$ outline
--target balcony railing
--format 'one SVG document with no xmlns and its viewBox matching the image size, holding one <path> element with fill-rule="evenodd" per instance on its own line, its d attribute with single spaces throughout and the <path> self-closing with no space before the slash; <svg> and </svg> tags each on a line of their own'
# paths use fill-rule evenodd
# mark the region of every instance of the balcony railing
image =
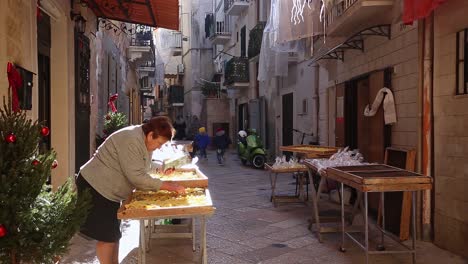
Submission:
<svg viewBox="0 0 468 264">
<path fill-rule="evenodd" d="M 182 48 L 182 33 L 180 32 L 174 32 L 174 33 L 170 35 L 169 43 L 169 47 L 172 48 L 178 49 Z"/>
<path fill-rule="evenodd" d="M 205 33 L 206 37 L 210 39 L 213 43 L 214 44 L 224 44 L 230 40 L 231 34 L 230 30 L 229 23 L 228 21 L 222 21 L 216 20 L 216 18 L 214 14 L 210 13 L 205 18 L 206 31 Z"/>
<path fill-rule="evenodd" d="M 136 38 L 132 38 L 131 41 L 130 46 L 151 46 L 152 42 L 152 40 L 140 39 Z"/>
<path fill-rule="evenodd" d="M 261 22 L 255 26 L 250 32 L 249 36 L 248 53 L 248 58 L 252 58 L 256 56 L 260 53 L 262 40 L 265 23 Z"/>
<path fill-rule="evenodd" d="M 325 22 L 327 29 L 327 35 L 332 36 L 345 36 L 351 34 L 356 31 L 361 29 L 362 25 L 369 25 L 369 26 L 392 23 L 392 14 L 391 9 L 394 4 L 394 0 L 342 0 L 329 8 L 325 15 Z"/>
<path fill-rule="evenodd" d="M 326 13 L 326 22 L 327 26 L 331 24 L 338 18 L 344 14 L 347 10 L 357 2 L 360 0 L 343 0 L 343 1 L 336 4 Z"/>
<path fill-rule="evenodd" d="M 168 98 L 168 103 L 173 106 L 183 106 L 184 102 L 184 87 L 179 85 L 171 85 L 170 87 L 169 85 Z"/>
<path fill-rule="evenodd" d="M 141 31 L 132 36 L 130 45 L 133 46 L 151 46 L 153 38 L 152 31 L 150 30 L 144 30 L 146 31 Z"/>
<path fill-rule="evenodd" d="M 226 63 L 225 74 L 225 85 L 231 85 L 235 83 L 248 83 L 249 81 L 249 62 L 248 58 L 242 58 L 234 57 Z"/>
<path fill-rule="evenodd" d="M 244 11 L 248 8 L 250 0 L 224 0 L 224 10 L 227 15 L 234 16 L 238 16 Z"/>
<path fill-rule="evenodd" d="M 140 65 L 138 66 L 143 67 L 155 67 L 155 62 L 153 61 L 148 61 L 144 62 Z"/>
<path fill-rule="evenodd" d="M 137 32 L 135 35 L 135 36 L 137 39 L 150 40 L 153 38 L 152 32 L 151 30 L 147 30 L 145 31 Z"/>
</svg>

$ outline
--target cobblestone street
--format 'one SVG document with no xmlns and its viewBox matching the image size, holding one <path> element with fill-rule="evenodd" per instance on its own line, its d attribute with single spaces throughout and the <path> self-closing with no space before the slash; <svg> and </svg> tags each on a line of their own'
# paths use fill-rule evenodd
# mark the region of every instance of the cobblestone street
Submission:
<svg viewBox="0 0 468 264">
<path fill-rule="evenodd" d="M 270 185 L 267 172 L 242 166 L 233 151 L 227 154 L 227 165 L 217 166 L 214 152 L 210 152 L 208 161 L 201 162 L 200 167 L 209 178 L 209 187 L 217 212 L 209 219 L 207 228 L 208 260 L 210 264 L 236 264 L 259 263 L 267 264 L 320 263 L 364 263 L 364 253 L 348 240 L 346 254 L 338 251 L 340 234 L 324 234 L 324 243 L 319 243 L 316 237 L 307 228 L 307 220 L 312 214 L 312 206 L 299 205 L 280 205 L 275 209 L 270 202 Z M 161 239 L 152 241 L 147 263 L 199 263 L 199 250 L 194 254 L 191 247 L 191 241 L 187 239 Z M 123 224 L 123 236 L 121 240 L 119 260 L 123 263 L 137 263 L 137 255 L 139 222 L 130 221 Z M 468 263 L 464 259 L 441 249 L 431 243 L 417 242 L 417 263 Z M 61 263 L 99 263 L 94 256 L 94 244 L 78 236 L 73 239 L 70 253 L 63 259 Z M 412 263 L 409 253 L 401 255 L 383 255 L 371 256 L 371 263 Z M 293 177 L 286 174 L 279 178 L 278 189 L 282 192 L 293 193 L 295 186 Z M 386 249 L 392 248 L 393 244 L 389 244 Z M 375 238 L 376 230 L 372 229 Z"/>
</svg>

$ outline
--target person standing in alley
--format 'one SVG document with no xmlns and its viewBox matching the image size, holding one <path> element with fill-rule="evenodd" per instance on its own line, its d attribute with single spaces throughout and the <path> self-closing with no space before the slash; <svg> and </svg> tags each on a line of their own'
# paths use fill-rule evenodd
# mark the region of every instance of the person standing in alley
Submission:
<svg viewBox="0 0 468 264">
<path fill-rule="evenodd" d="M 175 122 L 174 122 L 173 126 L 176 131 L 176 133 L 174 137 L 175 140 L 183 140 L 186 136 L 186 131 L 185 133 L 186 128 L 186 124 L 184 119 L 182 115 L 178 115 Z"/>
<path fill-rule="evenodd" d="M 215 136 L 213 142 L 216 148 L 217 157 L 219 166 L 224 164 L 224 155 L 225 151 L 231 143 L 231 142 L 230 138 L 226 135 L 226 133 L 223 128 L 218 128 Z"/>
<path fill-rule="evenodd" d="M 198 132 L 199 128 L 201 127 L 200 122 L 200 121 L 197 115 L 193 115 L 191 121 L 190 121 L 187 135 L 187 139 L 193 141 Z M 196 142 L 192 142 L 192 152 L 190 152 L 190 156 L 193 158 L 194 158 L 197 152 L 197 147 L 195 143 Z"/>
<path fill-rule="evenodd" d="M 208 146 L 210 142 L 210 139 L 206 132 L 206 131 L 205 127 L 201 127 L 200 129 L 199 127 L 199 132 L 195 137 L 195 143 L 197 148 L 199 152 L 200 158 L 204 158 L 207 159 L 206 149 Z"/>
<path fill-rule="evenodd" d="M 160 116 L 151 119 L 143 125 L 129 126 L 119 130 L 110 135 L 98 149 L 91 159 L 81 167 L 76 179 L 78 195 L 82 195 L 87 189 L 92 195 L 92 208 L 85 222 L 81 227 L 80 232 L 85 238 L 97 240 L 96 254 L 101 264 L 118 264 L 119 241 L 121 237 L 120 222 L 117 218 L 117 213 L 122 201 L 128 198 L 134 189 L 147 190 L 164 190 L 184 193 L 185 189 L 181 186 L 172 183 L 164 182 L 149 175 L 152 163 L 152 153 L 173 138 L 174 131 L 169 118 Z"/>
</svg>

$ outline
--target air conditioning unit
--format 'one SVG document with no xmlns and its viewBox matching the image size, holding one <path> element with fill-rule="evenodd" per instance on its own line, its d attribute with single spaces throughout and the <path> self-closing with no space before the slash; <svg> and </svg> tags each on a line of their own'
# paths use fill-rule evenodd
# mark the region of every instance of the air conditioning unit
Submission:
<svg viewBox="0 0 468 264">
<path fill-rule="evenodd" d="M 177 65 L 177 70 L 178 74 L 183 74 L 185 72 L 185 68 L 184 64 L 181 64 Z"/>
</svg>

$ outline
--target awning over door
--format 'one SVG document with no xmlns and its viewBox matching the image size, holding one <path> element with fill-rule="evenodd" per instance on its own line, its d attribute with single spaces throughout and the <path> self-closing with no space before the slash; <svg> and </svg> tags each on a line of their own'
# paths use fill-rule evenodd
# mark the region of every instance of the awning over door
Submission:
<svg viewBox="0 0 468 264">
<path fill-rule="evenodd" d="M 82 0 L 95 14 L 98 17 L 138 24 L 175 30 L 179 30 L 179 5 L 178 0 Z"/>
</svg>

